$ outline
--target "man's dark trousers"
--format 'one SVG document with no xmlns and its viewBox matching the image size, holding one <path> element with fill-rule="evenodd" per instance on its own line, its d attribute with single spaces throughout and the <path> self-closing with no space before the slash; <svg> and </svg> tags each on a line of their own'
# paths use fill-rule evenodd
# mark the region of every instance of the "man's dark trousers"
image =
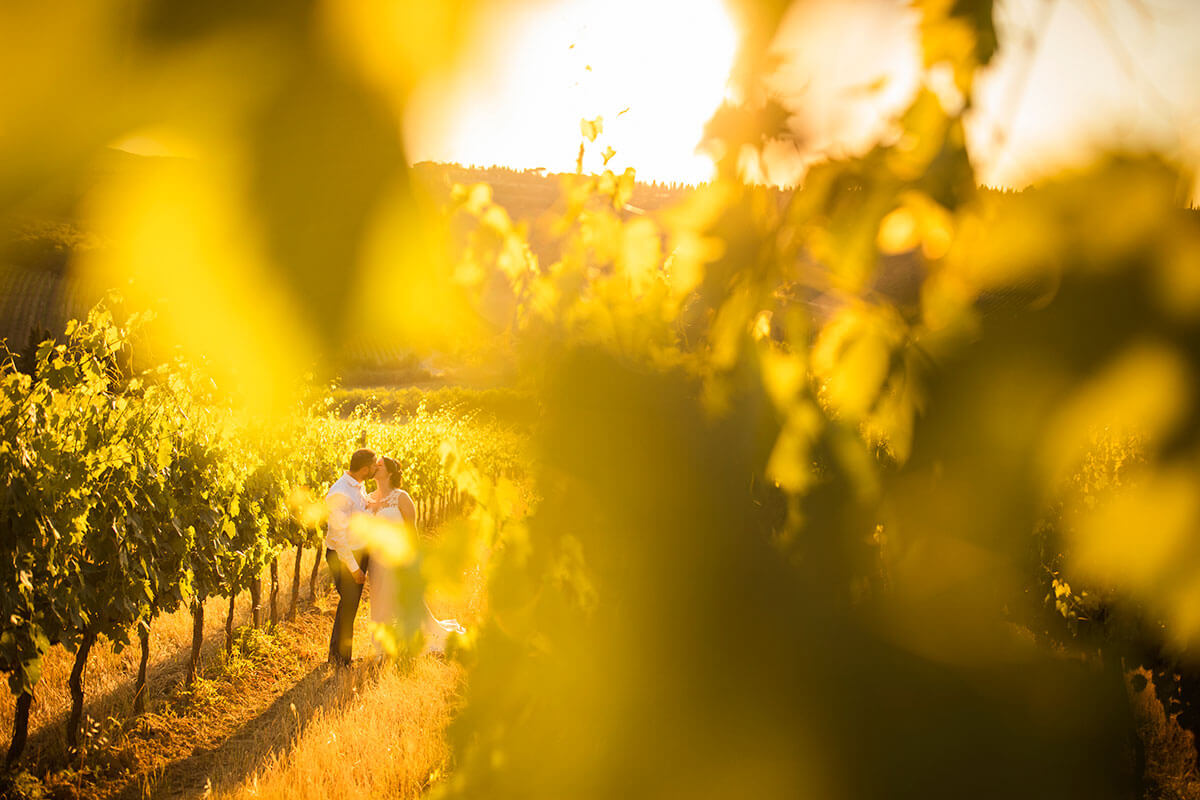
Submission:
<svg viewBox="0 0 1200 800">
<path fill-rule="evenodd" d="M 329 661 L 335 664 L 349 664 L 352 658 L 353 628 L 364 585 L 355 581 L 353 574 L 333 549 L 327 549 L 326 558 L 329 569 L 339 596 L 330 642 Z M 368 556 L 365 551 L 354 551 L 354 556 L 360 567 L 365 573 L 368 566 Z"/>
</svg>

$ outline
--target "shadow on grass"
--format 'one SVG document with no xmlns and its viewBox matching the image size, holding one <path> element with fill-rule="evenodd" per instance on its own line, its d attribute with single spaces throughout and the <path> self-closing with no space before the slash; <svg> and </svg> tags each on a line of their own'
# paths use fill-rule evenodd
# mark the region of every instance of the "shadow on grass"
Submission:
<svg viewBox="0 0 1200 800">
<path fill-rule="evenodd" d="M 145 797 L 200 796 L 210 784 L 212 790 L 227 790 L 249 778 L 271 754 L 287 749 L 304 730 L 318 711 L 335 711 L 352 702 L 360 688 L 376 676 L 373 670 L 359 668 L 341 671 L 321 663 L 256 716 L 248 721 L 213 748 L 198 747 L 188 756 L 174 761 L 150 775 L 136 776 L 113 796 L 122 800 L 133 800 Z"/>
<path fill-rule="evenodd" d="M 31 731 L 22 757 L 17 765 L 44 776 L 68 765 L 65 731 L 70 706 L 66 706 L 35 731 Z M 135 720 L 133 701 L 135 673 L 131 672 L 121 683 L 106 691 L 98 693 L 88 692 L 86 672 L 84 679 L 85 701 L 83 711 L 85 723 L 89 718 L 100 721 L 113 717 L 127 724 Z M 148 672 L 146 689 L 148 710 L 153 710 L 177 692 L 185 677 L 190 654 L 185 646 L 172 655 L 153 664 Z M 206 635 L 201 651 L 201 670 L 205 669 L 224 657 L 225 637 L 223 630 L 218 636 Z M 316 607 L 316 597 L 300 598 L 296 613 L 298 618 L 312 614 L 330 616 Z M 243 631 L 250 623 L 250 610 L 243 605 L 238 614 L 237 631 Z M 318 599 L 328 588 L 326 574 L 323 567 L 318 582 Z M 281 624 L 288 624 L 289 607 L 285 605 L 281 612 Z M 138 646 L 135 638 L 132 648 Z"/>
</svg>

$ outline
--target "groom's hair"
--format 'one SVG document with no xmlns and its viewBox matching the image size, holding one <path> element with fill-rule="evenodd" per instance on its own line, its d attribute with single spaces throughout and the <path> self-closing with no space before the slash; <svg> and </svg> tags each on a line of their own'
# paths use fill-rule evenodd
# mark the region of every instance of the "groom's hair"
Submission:
<svg viewBox="0 0 1200 800">
<path fill-rule="evenodd" d="M 353 473 L 368 465 L 375 463 L 376 459 L 376 454 L 371 449 L 359 449 L 352 454 L 349 465 L 349 472 Z"/>
</svg>

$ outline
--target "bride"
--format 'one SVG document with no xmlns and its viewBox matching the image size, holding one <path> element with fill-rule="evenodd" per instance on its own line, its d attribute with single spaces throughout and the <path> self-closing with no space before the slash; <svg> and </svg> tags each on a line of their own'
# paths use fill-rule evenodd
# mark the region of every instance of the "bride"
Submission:
<svg viewBox="0 0 1200 800">
<path fill-rule="evenodd" d="M 371 559 L 367 568 L 370 582 L 371 621 L 380 626 L 401 626 L 401 630 L 413 630 L 419 626 L 428 649 L 436 653 L 443 653 L 448 632 L 463 634 L 467 631 L 454 619 L 440 620 L 435 618 L 420 592 L 419 561 L 406 566 L 389 563 L 384 553 L 379 554 L 384 557 Z M 409 494 L 400 488 L 402 475 L 399 463 L 388 457 L 381 457 L 377 463 L 374 477 L 378 488 L 372 497 L 372 508 L 378 508 L 377 517 L 408 528 L 415 534 L 417 529 L 415 506 Z"/>
</svg>

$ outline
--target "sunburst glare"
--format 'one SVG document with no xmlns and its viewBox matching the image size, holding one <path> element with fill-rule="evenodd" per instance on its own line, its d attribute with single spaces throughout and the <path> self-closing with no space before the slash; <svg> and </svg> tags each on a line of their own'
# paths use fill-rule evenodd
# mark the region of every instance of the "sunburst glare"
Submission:
<svg viewBox="0 0 1200 800">
<path fill-rule="evenodd" d="M 423 85 L 411 104 L 407 132 L 411 159 L 542 167 L 554 171 L 573 171 L 580 137 L 579 120 L 603 118 L 603 132 L 583 162 L 586 169 L 602 167 L 605 147 L 616 151 L 608 165 L 619 170 L 631 165 L 645 178 L 697 182 L 711 177 L 712 161 L 694 152 L 705 122 L 723 99 L 738 37 L 721 0 L 699 0 L 685 8 L 665 0 L 563 0 L 529 7 L 518 14 L 485 14 L 459 70 Z"/>
</svg>

